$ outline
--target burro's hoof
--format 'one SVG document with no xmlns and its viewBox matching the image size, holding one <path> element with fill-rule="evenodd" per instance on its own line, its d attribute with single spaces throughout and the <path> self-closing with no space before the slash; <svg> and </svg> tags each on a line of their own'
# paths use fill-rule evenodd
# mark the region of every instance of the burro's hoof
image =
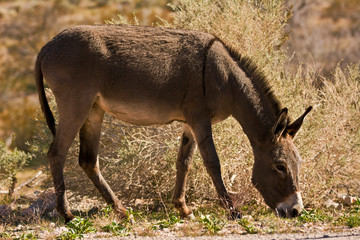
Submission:
<svg viewBox="0 0 360 240">
<path fill-rule="evenodd" d="M 232 209 L 234 208 L 230 209 L 230 211 L 228 217 L 229 220 L 234 220 L 234 221 L 238 220 L 242 218 L 242 213 L 236 209 Z"/>
</svg>

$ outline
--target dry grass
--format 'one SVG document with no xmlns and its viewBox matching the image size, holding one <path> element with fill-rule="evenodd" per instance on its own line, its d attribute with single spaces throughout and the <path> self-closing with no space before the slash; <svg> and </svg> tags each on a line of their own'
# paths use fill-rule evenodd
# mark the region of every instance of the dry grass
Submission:
<svg viewBox="0 0 360 240">
<path fill-rule="evenodd" d="M 307 119 L 295 142 L 304 160 L 301 173 L 301 185 L 305 206 L 321 206 L 327 198 L 335 198 L 340 194 L 359 195 L 359 174 L 357 170 L 359 165 L 359 114 L 359 65 L 354 65 L 344 69 L 338 67 L 334 72 L 332 79 L 320 78 L 314 74 L 299 67 L 295 72 L 285 68 L 286 58 L 285 53 L 280 46 L 286 34 L 283 29 L 287 19 L 286 11 L 282 6 L 282 2 L 266 1 L 256 5 L 244 1 L 237 5 L 230 1 L 219 2 L 199 1 L 184 1 L 177 8 L 173 26 L 177 27 L 198 29 L 214 33 L 236 48 L 242 53 L 251 57 L 263 68 L 283 105 L 289 107 L 290 113 L 294 118 L 300 115 L 307 106 L 314 105 L 314 110 Z M 175 160 L 179 142 L 180 128 L 179 124 L 156 127 L 136 127 L 117 122 L 110 118 L 106 118 L 103 130 L 101 147 L 99 155 L 103 173 L 119 196 L 129 204 L 136 199 L 152 199 L 159 204 L 170 202 L 175 176 Z M 238 123 L 231 118 L 224 122 L 214 126 L 214 138 L 221 161 L 224 181 L 229 190 L 239 193 L 239 205 L 256 202 L 261 203 L 262 199 L 250 182 L 253 162 L 252 150 Z M 216 194 L 197 150 L 188 183 L 188 202 L 201 201 L 205 199 L 216 199 Z M 70 190 L 90 194 L 98 193 L 78 166 L 76 172 L 73 165 L 77 165 L 77 142 L 70 152 L 68 164 L 72 171 L 66 171 L 67 184 Z M 49 138 L 41 137 L 42 142 L 37 144 L 42 151 L 45 142 L 50 142 Z M 39 125 L 39 130 L 47 127 Z M 81 179 L 79 189 L 79 175 Z"/>
<path fill-rule="evenodd" d="M 37 100 L 33 71 L 37 54 L 43 45 L 58 33 L 69 26 L 84 24 L 104 24 L 105 19 L 110 19 L 115 16 L 120 12 L 126 17 L 132 17 L 134 12 L 139 18 L 141 24 L 150 24 L 157 19 L 156 15 L 168 20 L 171 18 L 170 13 L 166 6 L 166 0 L 156 0 L 151 2 L 134 0 L 130 1 L 121 1 L 103 0 L 99 1 L 87 0 L 53 0 L 49 1 L 35 0 L 16 0 L 12 1 L 0 1 L 0 140 L 5 141 L 14 133 L 18 136 L 14 146 L 18 147 L 22 149 L 27 149 L 25 142 L 29 140 L 34 132 L 33 121 Z"/>
<path fill-rule="evenodd" d="M 289 61 L 284 50 L 281 46 L 288 35 L 284 30 L 288 17 L 288 11 L 283 8 L 283 1 L 235 1 L 202 1 L 183 0 L 174 15 L 174 24 L 166 23 L 170 27 L 196 29 L 213 33 L 244 54 L 254 59 L 265 72 L 284 106 L 288 107 L 293 118 L 299 116 L 307 106 L 313 105 L 314 109 L 306 120 L 295 141 L 304 160 L 300 176 L 301 188 L 305 207 L 325 209 L 323 211 L 302 215 L 302 219 L 286 220 L 276 218 L 262 202 L 262 198 L 250 182 L 253 162 L 252 150 L 238 123 L 232 118 L 214 126 L 213 130 L 216 147 L 221 160 L 224 181 L 229 190 L 239 193 L 238 203 L 244 214 L 254 216 L 241 223 L 227 222 L 226 228 L 235 224 L 239 233 L 258 231 L 265 233 L 303 231 L 304 226 L 308 231 L 318 231 L 318 227 L 325 221 L 327 230 L 336 229 L 338 225 L 344 224 L 342 218 L 348 212 L 339 212 L 335 210 L 326 210 L 323 205 L 328 198 L 337 199 L 340 194 L 360 195 L 360 174 L 358 170 L 360 166 L 360 110 L 360 72 L 359 65 L 344 67 L 338 66 L 329 77 L 321 77 L 316 70 L 311 71 L 311 63 L 306 68 L 302 65 L 293 69 L 288 69 Z M 99 157 L 103 174 L 119 197 L 126 202 L 126 206 L 135 206 L 135 199 L 142 199 L 148 203 L 142 208 L 136 208 L 144 213 L 135 231 L 140 235 L 156 235 L 160 233 L 150 228 L 160 219 L 169 218 L 169 214 L 172 210 L 170 203 L 175 179 L 175 162 L 181 126 L 176 123 L 167 126 L 141 127 L 130 126 L 106 117 L 104 124 Z M 216 206 L 203 205 L 207 202 L 215 202 L 216 194 L 197 150 L 188 182 L 188 202 L 193 206 L 198 208 L 197 217 L 202 213 L 213 213 L 225 220 L 225 213 Z M 77 164 L 78 140 L 70 150 L 65 172 L 66 183 L 69 190 L 74 193 L 70 200 L 73 208 L 80 199 L 74 196 L 100 196 Z M 52 138 L 40 113 L 36 127 L 37 131 L 31 142 L 31 150 L 40 159 L 44 157 Z M 188 223 L 173 231 L 183 231 L 187 236 L 204 234 L 204 228 L 200 220 L 194 223 Z M 102 216 L 95 217 L 95 223 L 101 226 Z M 58 218 L 50 218 L 59 224 Z M 162 214 L 161 218 L 152 212 Z M 52 99 L 54 113 L 56 108 Z"/>
<path fill-rule="evenodd" d="M 356 119 L 359 119 L 360 79 L 359 65 L 353 65 L 346 68 L 337 67 L 330 78 L 320 78 L 308 70 L 307 74 L 300 66 L 296 72 L 286 68 L 286 61 L 285 53 L 280 47 L 287 34 L 284 29 L 288 16 L 288 11 L 284 9 L 282 1 L 262 1 L 255 4 L 244 1 L 235 3 L 231 1 L 214 2 L 202 1 L 190 1 L 182 1 L 174 20 L 175 25 L 180 27 L 197 29 L 213 33 L 223 39 L 244 54 L 254 59 L 264 70 L 274 88 L 276 94 L 284 105 L 290 108 L 290 113 L 294 118 L 301 114 L 305 107 L 311 105 L 315 107 L 296 140 L 304 160 L 301 175 L 302 188 L 305 205 L 310 206 L 321 206 L 326 198 L 333 198 L 341 193 L 359 195 L 359 174 L 357 170 L 360 163 L 359 152 L 360 154 L 359 135 L 360 127 Z M 214 128 L 220 130 L 219 144 L 224 143 L 223 147 L 218 147 L 224 170 L 224 178 L 228 185 L 232 184 L 227 180 L 234 174 L 240 173 L 235 179 L 240 183 L 244 180 L 244 184 L 238 184 L 232 189 L 248 194 L 252 197 L 255 193 L 246 177 L 251 173 L 251 150 L 244 137 L 238 137 L 239 128 L 235 129 L 231 120 Z"/>
</svg>

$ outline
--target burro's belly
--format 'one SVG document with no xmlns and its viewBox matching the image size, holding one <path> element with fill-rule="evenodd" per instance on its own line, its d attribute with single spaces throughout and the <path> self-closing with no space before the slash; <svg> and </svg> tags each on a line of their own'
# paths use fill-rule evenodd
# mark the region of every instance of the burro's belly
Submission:
<svg viewBox="0 0 360 240">
<path fill-rule="evenodd" d="M 120 120 L 131 124 L 145 126 L 149 125 L 162 124 L 166 124 L 170 123 L 174 121 L 185 121 L 181 110 L 179 105 L 171 101 L 157 100 L 130 99 L 124 100 L 112 100 L 106 99 L 100 96 L 97 101 L 97 103 L 102 109 L 113 117 Z"/>
</svg>

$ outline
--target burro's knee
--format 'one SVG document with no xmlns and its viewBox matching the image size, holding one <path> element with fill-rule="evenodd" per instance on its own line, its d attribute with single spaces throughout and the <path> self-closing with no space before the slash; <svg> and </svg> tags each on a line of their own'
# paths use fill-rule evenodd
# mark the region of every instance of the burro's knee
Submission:
<svg viewBox="0 0 360 240">
<path fill-rule="evenodd" d="M 98 165 L 97 156 L 93 156 L 87 155 L 88 156 L 81 155 L 79 156 L 79 160 L 78 162 L 81 168 L 86 172 L 88 176 L 91 176 L 98 172 Z"/>
</svg>

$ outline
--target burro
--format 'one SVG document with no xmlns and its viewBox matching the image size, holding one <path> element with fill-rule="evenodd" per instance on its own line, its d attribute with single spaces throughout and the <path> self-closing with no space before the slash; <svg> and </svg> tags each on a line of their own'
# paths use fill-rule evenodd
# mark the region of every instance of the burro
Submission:
<svg viewBox="0 0 360 240">
<path fill-rule="evenodd" d="M 42 109 L 54 138 L 48 153 L 48 158 L 56 192 L 57 210 L 68 222 L 74 217 L 70 211 L 66 195 L 63 173 L 67 152 L 77 133 L 80 133 L 80 146 L 79 163 L 106 201 L 121 215 L 126 214 L 126 210 L 102 176 L 97 158 L 102 121 L 105 112 L 122 121 L 137 125 L 167 124 L 173 121 L 183 122 L 182 138 L 176 164 L 177 171 L 173 203 L 183 217 L 188 217 L 192 214 L 185 201 L 186 181 L 194 148 L 196 142 L 205 166 L 214 184 L 221 203 L 230 212 L 230 216 L 235 217 L 239 215 L 235 208 L 222 179 L 219 159 L 214 145 L 211 126 L 231 116 L 239 122 L 250 141 L 255 159 L 253 170 L 252 182 L 262 195 L 267 205 L 276 211 L 280 216 L 291 217 L 297 216 L 303 208 L 299 185 L 299 170 L 301 158 L 293 143 L 293 138 L 301 126 L 304 118 L 312 108 L 310 107 L 295 122 L 290 122 L 287 108 L 282 108 L 272 91 L 263 74 L 249 58 L 242 56 L 215 36 L 204 32 L 153 27 L 131 26 L 77 26 L 64 30 L 45 45 L 38 55 L 35 68 L 37 88 Z M 55 96 L 59 117 L 57 128 L 45 94 L 43 77 Z"/>
</svg>

